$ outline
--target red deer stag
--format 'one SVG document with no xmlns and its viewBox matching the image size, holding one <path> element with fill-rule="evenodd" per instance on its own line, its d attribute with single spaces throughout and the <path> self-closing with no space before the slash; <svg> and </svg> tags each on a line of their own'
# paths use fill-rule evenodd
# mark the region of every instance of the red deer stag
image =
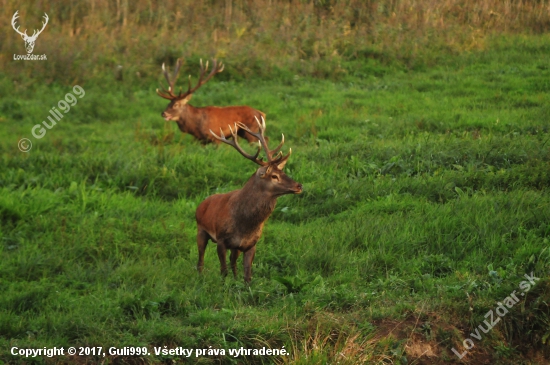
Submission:
<svg viewBox="0 0 550 365">
<path fill-rule="evenodd" d="M 233 140 L 227 140 L 223 133 L 219 136 L 210 131 L 217 139 L 232 146 L 246 158 L 261 166 L 249 179 L 241 189 L 223 194 L 216 194 L 208 197 L 199 205 L 196 211 L 197 228 L 198 262 L 197 268 L 201 273 L 203 269 L 205 250 L 209 239 L 217 244 L 217 251 L 221 266 L 221 272 L 224 277 L 228 274 L 226 262 L 226 251 L 231 250 L 230 262 L 233 273 L 236 278 L 236 264 L 238 256 L 243 251 L 244 279 L 247 284 L 251 282 L 251 268 L 256 249 L 256 244 L 261 235 L 264 224 L 273 211 L 276 205 L 277 198 L 286 194 L 298 194 L 302 192 L 302 184 L 295 182 L 282 171 L 291 153 L 285 156 L 281 152 L 277 154 L 284 142 L 284 134 L 281 142 L 277 148 L 270 150 L 264 137 L 265 121 L 262 117 L 262 124 L 257 120 L 258 133 L 253 132 L 245 125 L 237 122 L 234 129 L 229 127 Z M 259 140 L 259 147 L 255 155 L 250 155 L 239 146 L 237 139 L 237 127 Z M 258 158 L 262 146 L 266 154 L 267 161 Z"/>
<path fill-rule="evenodd" d="M 204 67 L 201 59 L 200 64 L 200 73 L 198 82 L 195 87 L 191 88 L 191 76 L 189 76 L 189 85 L 188 90 L 183 94 L 180 88 L 179 94 L 174 94 L 174 84 L 177 78 L 181 64 L 181 59 L 178 60 L 172 77 L 169 76 L 164 64 L 162 66 L 163 72 L 168 84 L 168 90 L 156 90 L 159 96 L 171 101 L 162 114 L 163 118 L 168 121 L 172 120 L 176 122 L 181 131 L 192 135 L 203 143 L 211 142 L 220 143 L 208 131 L 212 129 L 216 130 L 219 128 L 222 132 L 222 136 L 226 137 L 230 136 L 229 124 L 235 121 L 239 121 L 253 131 L 257 133 L 258 129 L 254 119 L 266 117 L 264 113 L 247 106 L 240 106 L 218 107 L 213 106 L 199 107 L 194 107 L 188 104 L 194 92 L 213 77 L 217 73 L 222 72 L 224 68 L 223 64 L 213 60 L 213 66 L 211 71 L 205 79 L 204 77 L 208 69 L 208 60 Z M 239 127 L 238 135 L 245 138 L 250 142 L 256 142 L 256 138 L 248 135 Z"/>
</svg>

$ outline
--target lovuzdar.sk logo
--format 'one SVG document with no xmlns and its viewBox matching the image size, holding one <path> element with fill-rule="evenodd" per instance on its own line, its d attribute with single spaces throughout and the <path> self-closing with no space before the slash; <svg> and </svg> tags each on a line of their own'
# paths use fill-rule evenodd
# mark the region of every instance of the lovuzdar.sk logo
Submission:
<svg viewBox="0 0 550 365">
<path fill-rule="evenodd" d="M 12 26 L 15 31 L 21 36 L 24 41 L 27 54 L 25 55 L 18 55 L 14 54 L 14 60 L 46 60 L 47 58 L 45 54 L 41 55 L 36 55 L 32 54 L 35 44 L 37 38 L 42 32 L 45 28 L 48 23 L 49 18 L 45 12 L 44 19 L 42 29 L 38 31 L 34 30 L 31 36 L 27 35 L 27 29 L 23 32 L 19 31 L 19 26 L 16 27 L 16 21 L 19 16 L 17 10 L 12 17 Z"/>
</svg>

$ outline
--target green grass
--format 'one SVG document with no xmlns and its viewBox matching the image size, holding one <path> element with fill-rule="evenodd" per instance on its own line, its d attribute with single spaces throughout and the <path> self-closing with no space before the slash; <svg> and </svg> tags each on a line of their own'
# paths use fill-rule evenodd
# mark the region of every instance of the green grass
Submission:
<svg viewBox="0 0 550 365">
<path fill-rule="evenodd" d="M 426 360 L 410 348 L 423 341 L 433 345 L 438 357 L 430 363 L 458 360 L 450 348 L 462 349 L 462 340 L 485 319 L 484 314 L 519 286 L 524 274 L 534 272 L 541 280 L 475 348 L 471 360 L 487 358 L 500 363 L 534 363 L 548 357 L 550 238 L 550 78 L 547 37 L 496 39 L 488 50 L 446 59 L 436 66 L 414 71 L 386 68 L 377 76 L 348 64 L 348 75 L 338 82 L 298 77 L 241 81 L 212 81 L 195 94 L 192 105 L 250 105 L 267 113 L 267 133 L 275 141 L 282 132 L 293 154 L 285 169 L 292 178 L 304 184 L 304 194 L 281 197 L 258 245 L 251 286 L 243 285 L 241 259 L 238 280 L 221 280 L 214 244 L 208 246 L 203 277 L 196 272 L 195 208 L 208 195 L 240 188 L 256 168 L 228 146 L 202 146 L 159 117 L 166 103 L 154 94 L 155 82 L 142 89 L 128 83 L 99 84 L 92 79 L 81 85 L 87 93 L 41 140 L 31 137 L 31 127 L 45 119 L 49 110 L 72 88 L 66 85 L 17 84 L 15 90 L 9 74 L 0 77 L 0 362 L 28 363 L 25 359 L 9 355 L 10 347 L 35 348 L 59 346 L 131 346 L 201 348 L 287 348 L 292 354 L 286 357 L 204 357 L 192 359 L 204 363 L 343 363 Z M 159 363 L 182 358 L 155 356 L 109 358 L 113 361 Z M 34 143 L 31 152 L 21 153 L 16 142 L 25 136 Z M 35 360 L 39 363 L 85 361 L 69 357 Z"/>
</svg>

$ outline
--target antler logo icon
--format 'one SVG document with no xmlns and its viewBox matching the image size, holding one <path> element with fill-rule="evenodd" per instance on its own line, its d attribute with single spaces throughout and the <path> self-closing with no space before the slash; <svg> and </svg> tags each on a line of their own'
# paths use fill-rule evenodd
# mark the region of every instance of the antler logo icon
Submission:
<svg viewBox="0 0 550 365">
<path fill-rule="evenodd" d="M 19 25 L 16 29 L 16 20 L 19 16 L 17 10 L 12 18 L 12 26 L 15 31 L 20 34 L 23 39 L 25 43 L 25 47 L 28 54 L 32 53 L 34 48 L 36 39 L 45 28 L 47 24 L 49 19 L 47 14 L 44 15 L 45 22 L 43 22 L 43 26 L 40 31 L 34 30 L 32 36 L 28 36 L 25 29 L 23 33 L 19 31 Z"/>
</svg>

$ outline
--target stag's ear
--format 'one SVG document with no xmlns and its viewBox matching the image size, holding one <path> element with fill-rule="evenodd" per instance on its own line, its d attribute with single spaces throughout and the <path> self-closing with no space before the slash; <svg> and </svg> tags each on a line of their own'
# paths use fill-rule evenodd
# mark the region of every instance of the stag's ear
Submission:
<svg viewBox="0 0 550 365">
<path fill-rule="evenodd" d="M 284 160 L 277 165 L 277 167 L 279 170 L 283 170 L 283 169 L 285 166 L 288 160 L 286 157 Z"/>
<path fill-rule="evenodd" d="M 258 171 L 260 178 L 263 178 L 267 176 L 271 173 L 272 167 L 273 166 L 269 165 L 267 166 L 261 167 Z"/>
<path fill-rule="evenodd" d="M 282 170 L 285 166 L 288 160 L 292 153 L 292 149 L 289 149 L 289 151 L 288 155 L 285 156 L 278 162 L 277 167 L 280 170 Z"/>
<path fill-rule="evenodd" d="M 181 99 L 176 102 L 176 106 L 179 107 L 186 105 L 190 100 L 192 96 L 192 94 L 190 94 L 185 97 L 186 98 Z"/>
</svg>

